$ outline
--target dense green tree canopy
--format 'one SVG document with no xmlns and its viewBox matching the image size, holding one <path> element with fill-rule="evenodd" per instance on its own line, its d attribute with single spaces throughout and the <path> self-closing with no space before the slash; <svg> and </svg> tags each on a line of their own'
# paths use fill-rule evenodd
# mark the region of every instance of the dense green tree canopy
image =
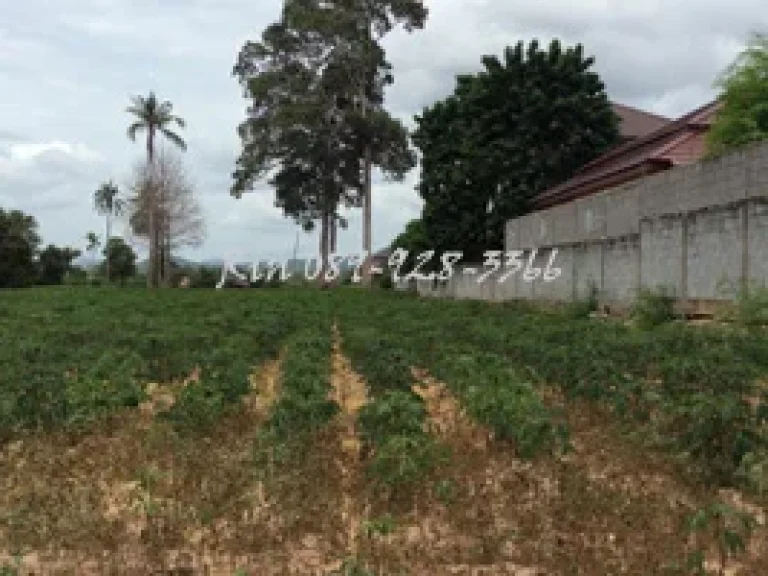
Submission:
<svg viewBox="0 0 768 576">
<path fill-rule="evenodd" d="M 124 281 L 136 275 L 137 271 L 136 261 L 137 257 L 132 248 L 120 237 L 112 237 L 103 252 L 105 257 L 109 259 L 111 268 L 111 280 Z M 105 274 L 105 269 L 106 263 L 102 263 L 100 272 Z"/>
<path fill-rule="evenodd" d="M 62 284 L 66 274 L 72 270 L 72 263 L 81 253 L 79 250 L 67 247 L 62 248 L 52 245 L 48 245 L 45 249 L 40 252 L 38 262 L 38 283 L 45 285 L 55 285 Z"/>
<path fill-rule="evenodd" d="M 307 230 L 319 219 L 324 230 L 339 206 L 357 207 L 361 205 L 364 186 L 362 163 L 367 147 L 373 164 L 390 177 L 400 179 L 417 163 L 405 127 L 383 110 L 384 90 L 392 81 L 391 69 L 380 42 L 381 36 L 399 24 L 409 29 L 423 27 L 427 12 L 421 0 L 294 0 L 286 2 L 281 18 L 264 31 L 260 42 L 247 42 L 240 53 L 234 71 L 251 103 L 246 119 L 239 128 L 243 148 L 234 173 L 233 196 L 238 197 L 251 190 L 257 181 L 265 179 L 276 188 L 276 205 Z"/>
<path fill-rule="evenodd" d="M 747 48 L 722 76 L 717 84 L 723 89 L 722 106 L 708 135 L 708 152 L 712 155 L 721 154 L 753 142 L 768 139 L 768 35 L 755 35 Z"/>
<path fill-rule="evenodd" d="M 0 208 L 0 288 L 17 287 L 25 287 L 33 284 L 36 278 L 36 269 L 35 258 L 40 242 L 40 238 L 37 231 L 37 222 L 33 217 L 16 210 L 6 211 Z"/>
<path fill-rule="evenodd" d="M 405 262 L 400 269 L 401 276 L 411 271 L 415 265 L 418 255 L 431 249 L 430 243 L 422 219 L 416 219 L 408 222 L 403 232 L 395 238 L 391 245 L 391 251 L 401 249 L 408 252 L 408 256 Z"/>
<path fill-rule="evenodd" d="M 502 249 L 504 222 L 528 212 L 530 200 L 539 193 L 567 179 L 579 168 L 618 142 L 618 123 L 600 79 L 592 70 L 593 58 L 585 56 L 581 45 L 565 48 L 556 40 L 543 50 L 535 39 L 526 47 L 522 42 L 506 49 L 501 59 L 491 55 L 482 58 L 483 70 L 477 74 L 459 76 L 453 95 L 426 109 L 418 116 L 414 142 L 422 153 L 421 178 L 417 190 L 425 202 L 423 216 L 426 233 L 436 251 L 463 250 L 467 259 L 479 261 L 485 250 Z"/>
</svg>

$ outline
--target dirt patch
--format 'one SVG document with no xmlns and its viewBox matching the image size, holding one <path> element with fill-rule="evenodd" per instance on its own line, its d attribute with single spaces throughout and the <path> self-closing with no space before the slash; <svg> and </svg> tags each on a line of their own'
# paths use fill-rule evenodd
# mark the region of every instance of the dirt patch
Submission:
<svg viewBox="0 0 768 576">
<path fill-rule="evenodd" d="M 491 432 L 471 419 L 466 413 L 459 402 L 445 384 L 430 376 L 427 370 L 412 367 L 411 372 L 414 378 L 418 383 L 412 386 L 413 392 L 424 400 L 428 414 L 428 431 L 461 452 L 468 449 L 486 451 L 492 436 Z"/>
<path fill-rule="evenodd" d="M 358 548 L 358 540 L 361 530 L 365 506 L 357 495 L 362 477 L 360 466 L 362 443 L 356 427 L 357 413 L 367 402 L 367 387 L 361 376 L 354 371 L 348 358 L 342 353 L 340 333 L 334 324 L 333 330 L 332 367 L 331 377 L 332 397 L 341 409 L 339 427 L 339 441 L 341 450 L 337 462 L 340 474 L 342 500 L 341 517 L 343 525 L 346 526 L 347 548 L 351 556 L 356 556 Z"/>
<path fill-rule="evenodd" d="M 179 437 L 157 413 L 172 406 L 178 391 L 198 377 L 199 373 L 174 386 L 148 386 L 149 400 L 137 410 L 125 410 L 87 433 L 35 435 L 9 444 L 0 451 L 0 561 L 11 567 L 16 551 L 24 555 L 20 574 L 126 574 L 143 573 L 234 574 L 238 566 L 259 574 L 279 573 L 270 566 L 287 566 L 287 560 L 275 561 L 291 548 L 301 551 L 301 542 L 291 544 L 278 508 L 266 498 L 264 488 L 254 477 L 253 442 L 277 392 L 279 360 L 268 363 L 254 377 L 255 390 L 242 407 L 227 415 L 207 437 L 190 439 Z M 251 556 L 242 559 L 242 550 L 248 550 Z"/>
<path fill-rule="evenodd" d="M 244 403 L 251 413 L 261 420 L 266 418 L 272 408 L 279 398 L 280 376 L 280 370 L 285 353 L 284 348 L 276 359 L 267 362 L 261 369 L 254 371 L 250 378 L 252 393 L 248 394 L 244 399 Z"/>
</svg>

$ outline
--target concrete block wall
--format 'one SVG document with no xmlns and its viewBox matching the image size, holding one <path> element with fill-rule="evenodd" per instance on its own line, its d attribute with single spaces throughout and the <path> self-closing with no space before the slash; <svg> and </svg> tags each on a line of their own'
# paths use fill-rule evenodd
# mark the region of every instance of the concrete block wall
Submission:
<svg viewBox="0 0 768 576">
<path fill-rule="evenodd" d="M 523 262 L 534 248 L 539 252 L 535 265 L 544 268 L 553 248 L 558 251 L 555 266 L 562 268 L 562 276 L 551 282 L 525 282 L 520 271 L 501 285 L 491 278 L 480 286 L 474 277 L 466 277 L 459 273 L 439 290 L 420 285 L 419 293 L 443 297 L 491 300 L 532 299 L 564 301 L 587 298 L 594 285 L 602 301 L 616 305 L 630 305 L 641 289 L 669 288 L 680 300 L 724 300 L 736 298 L 743 286 L 768 286 L 768 142 L 729 155 L 657 173 L 602 193 L 509 221 L 505 229 L 505 250 L 524 250 Z"/>
</svg>

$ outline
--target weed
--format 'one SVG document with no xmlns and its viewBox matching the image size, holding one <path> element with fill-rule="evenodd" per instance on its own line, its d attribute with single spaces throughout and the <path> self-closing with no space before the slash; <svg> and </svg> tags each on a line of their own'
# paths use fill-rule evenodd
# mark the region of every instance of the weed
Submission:
<svg viewBox="0 0 768 576">
<path fill-rule="evenodd" d="M 676 316 L 674 309 L 675 298 L 668 289 L 660 288 L 656 291 L 646 290 L 641 291 L 631 310 L 631 316 L 636 326 L 644 330 L 652 329 L 663 324 L 674 320 Z"/>
<path fill-rule="evenodd" d="M 740 511 L 721 502 L 716 502 L 698 510 L 688 518 L 687 529 L 692 533 L 702 533 L 707 534 L 713 538 L 717 547 L 719 568 L 717 574 L 723 576 L 729 560 L 744 552 L 754 529 L 756 525 L 756 520 L 752 515 Z M 697 549 L 688 555 L 687 567 L 699 574 L 707 574 L 704 564 L 705 556 L 703 549 Z"/>
<path fill-rule="evenodd" d="M 741 294 L 738 300 L 736 319 L 739 324 L 748 327 L 755 327 L 768 326 L 768 289 L 764 288 L 755 288 L 747 294 Z"/>
</svg>

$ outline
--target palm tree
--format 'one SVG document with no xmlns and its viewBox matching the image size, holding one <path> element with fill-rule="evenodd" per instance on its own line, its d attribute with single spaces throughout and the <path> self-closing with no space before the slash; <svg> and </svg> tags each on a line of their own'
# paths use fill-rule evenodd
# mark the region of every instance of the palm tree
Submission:
<svg viewBox="0 0 768 576">
<path fill-rule="evenodd" d="M 87 243 L 86 251 L 94 255 L 100 244 L 100 240 L 95 232 L 88 232 L 85 239 Z M 90 266 L 88 270 L 88 274 L 89 280 L 93 278 L 92 268 Z"/>
<path fill-rule="evenodd" d="M 118 188 L 111 180 L 101 186 L 94 194 L 94 205 L 96 210 L 101 214 L 106 216 L 106 234 L 105 241 L 108 248 L 110 244 L 112 217 L 122 215 L 125 205 L 124 201 L 118 197 L 119 193 Z M 106 259 L 106 272 L 107 282 L 110 282 L 110 261 L 109 250 L 107 250 Z"/>
<path fill-rule="evenodd" d="M 148 162 L 151 171 L 154 163 L 155 153 L 155 143 L 158 133 L 166 138 L 182 150 L 186 150 L 186 142 L 170 128 L 174 124 L 181 128 L 185 127 L 185 120 L 173 114 L 173 104 L 168 101 L 159 101 L 152 91 L 148 97 L 137 96 L 132 98 L 132 105 L 126 110 L 137 119 L 128 127 L 127 135 L 134 142 L 138 133 L 145 130 L 147 134 L 146 143 Z M 148 186 L 149 199 L 149 259 L 148 286 L 153 287 L 157 285 L 159 234 L 157 228 L 157 205 L 154 186 Z"/>
</svg>

